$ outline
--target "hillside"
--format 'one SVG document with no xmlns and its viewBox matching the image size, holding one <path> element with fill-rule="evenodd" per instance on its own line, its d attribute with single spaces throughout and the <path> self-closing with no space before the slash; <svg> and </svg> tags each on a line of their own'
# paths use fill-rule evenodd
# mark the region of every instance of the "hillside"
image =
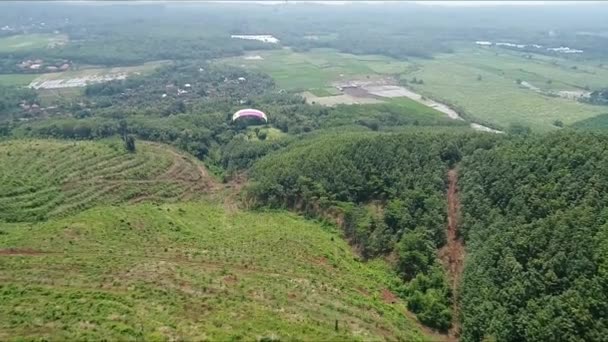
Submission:
<svg viewBox="0 0 608 342">
<path fill-rule="evenodd" d="M 284 212 L 226 212 L 222 206 L 210 203 L 160 205 L 146 204 L 98 207 L 67 218 L 40 223 L 0 224 L 0 339 L 102 339 L 117 340 L 144 339 L 160 340 L 295 339 L 403 340 L 412 341 L 424 340 L 424 336 L 407 316 L 404 303 L 388 290 L 398 281 L 383 262 L 362 263 L 353 253 L 348 245 L 335 230 Z"/>
<path fill-rule="evenodd" d="M 138 141 L 136 153 L 127 153 L 119 140 L 109 140 L 101 142 L 73 142 L 50 140 L 14 140 L 0 143 L 0 208 L 0 221 L 13 222 L 42 220 L 67 214 L 91 207 L 97 203 L 139 202 L 144 200 L 173 201 L 197 197 L 210 186 L 210 182 L 204 170 L 194 158 L 188 157 L 162 145 Z"/>
<path fill-rule="evenodd" d="M 608 321 L 604 313 L 608 311 L 608 242 L 607 180 L 608 138 L 602 134 L 563 132 L 512 140 L 492 150 L 479 151 L 462 159 L 460 180 L 462 217 L 462 229 L 469 253 L 462 282 L 462 338 L 467 341 L 494 340 L 501 341 L 604 341 L 608 333 Z"/>
<path fill-rule="evenodd" d="M 0 341 L 431 341 L 435 342 L 608 341 L 608 20 L 608 3 L 508 6 L 489 1 L 463 6 L 434 3 L 432 7 L 412 1 L 348 2 L 338 6 L 302 1 L 279 1 L 267 4 L 219 1 L 162 1 L 92 2 L 0 2 Z M 264 112 L 261 116 L 234 115 L 246 109 Z"/>
</svg>

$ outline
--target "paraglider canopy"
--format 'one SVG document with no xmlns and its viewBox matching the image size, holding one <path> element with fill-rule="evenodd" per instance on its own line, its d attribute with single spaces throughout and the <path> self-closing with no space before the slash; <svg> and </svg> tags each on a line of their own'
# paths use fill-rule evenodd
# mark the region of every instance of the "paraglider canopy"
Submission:
<svg viewBox="0 0 608 342">
<path fill-rule="evenodd" d="M 254 109 L 242 109 L 233 114 L 232 121 L 234 121 L 242 117 L 253 117 L 257 118 L 262 119 L 266 122 L 268 121 L 267 118 L 266 114 L 261 111 Z"/>
</svg>

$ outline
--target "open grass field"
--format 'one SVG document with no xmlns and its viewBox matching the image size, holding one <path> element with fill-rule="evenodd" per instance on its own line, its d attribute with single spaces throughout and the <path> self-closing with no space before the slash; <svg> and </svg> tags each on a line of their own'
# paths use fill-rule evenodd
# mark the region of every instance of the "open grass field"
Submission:
<svg viewBox="0 0 608 342">
<path fill-rule="evenodd" d="M 244 56 L 223 59 L 218 62 L 259 70 L 269 74 L 275 79 L 280 88 L 303 91 L 312 89 L 314 94 L 318 96 L 325 96 L 334 95 L 335 91 L 330 89 L 333 82 L 355 78 L 375 77 L 403 73 L 413 66 L 408 61 L 399 61 L 388 57 L 371 55 L 356 55 L 340 53 L 330 49 L 314 49 L 309 52 L 297 53 L 289 49 L 282 50 L 260 51 L 252 54 L 263 58 L 261 59 L 248 59 Z"/>
<path fill-rule="evenodd" d="M 121 67 L 103 68 L 92 66 L 81 67 L 80 69 L 61 72 L 40 74 L 30 84 L 31 87 L 43 89 L 49 89 L 75 87 L 83 87 L 90 82 L 97 82 L 106 81 L 114 79 L 125 78 L 131 75 L 142 75 L 150 73 L 159 67 L 170 62 L 167 61 L 154 61 L 135 66 Z"/>
<path fill-rule="evenodd" d="M 504 49 L 462 48 L 457 53 L 440 55 L 433 59 L 402 61 L 380 56 L 358 56 L 340 53 L 329 49 L 316 49 L 303 53 L 296 53 L 289 49 L 255 52 L 249 56 L 224 59 L 218 62 L 256 69 L 270 74 L 281 88 L 296 91 L 308 91 L 309 97 L 320 103 L 347 102 L 339 97 L 333 97 L 336 93 L 333 83 L 351 80 L 370 80 L 394 77 L 411 81 L 415 77 L 423 80 L 424 84 L 409 84 L 411 88 L 433 99 L 445 102 L 464 112 L 472 121 L 487 122 L 504 129 L 515 123 L 525 125 L 540 131 L 555 129 L 554 123 L 557 119 L 567 125 L 608 112 L 606 108 L 584 104 L 575 100 L 542 94 L 550 92 L 556 94 L 561 91 L 582 92 L 608 86 L 608 68 L 596 61 L 574 61 L 539 55 L 522 54 Z M 539 89 L 538 92 L 517 83 L 517 79 Z M 251 55 L 262 57 L 257 59 L 251 59 Z M 362 104 L 368 98 L 360 98 Z"/>
<path fill-rule="evenodd" d="M 31 74 L 0 74 L 0 86 L 26 86 L 30 84 L 30 82 L 34 80 L 39 75 Z"/>
<path fill-rule="evenodd" d="M 0 143 L 0 221 L 14 222 L 40 220 L 64 215 L 82 210 L 100 203 L 117 203 L 146 201 L 174 201 L 193 198 L 204 194 L 209 185 L 204 168 L 192 157 L 181 154 L 163 145 L 138 141 L 136 153 L 127 153 L 119 139 L 101 142 L 68 142 L 48 140 L 15 140 Z"/>
<path fill-rule="evenodd" d="M 0 38 L 0 53 L 6 53 L 26 51 L 51 47 L 67 42 L 68 38 L 66 35 L 58 34 L 25 34 L 23 35 L 17 35 Z"/>
<path fill-rule="evenodd" d="M 357 105 L 344 105 L 339 111 L 335 111 L 325 124 L 328 126 L 340 126 L 350 118 L 355 117 L 365 120 L 378 120 L 382 122 L 383 129 L 391 130 L 395 126 L 406 122 L 417 126 L 416 121 L 419 125 L 428 126 L 450 126 L 459 127 L 459 129 L 468 129 L 468 125 L 465 121 L 451 119 L 434 109 L 407 98 L 391 98 L 382 103 L 368 104 L 363 106 Z"/>
<path fill-rule="evenodd" d="M 414 319 L 407 314 L 404 303 L 389 290 L 396 280 L 384 261 L 365 263 L 358 261 L 348 244 L 332 229 L 284 212 L 228 212 L 220 205 L 200 202 L 186 204 L 143 204 L 114 207 L 96 207 L 71 217 L 39 223 L 0 224 L 0 340 L 265 340 L 437 340 L 421 333 Z"/>
<path fill-rule="evenodd" d="M 418 70 L 405 76 L 408 80 L 415 77 L 424 81 L 424 85 L 411 85 L 415 90 L 437 100 L 441 100 L 462 109 L 471 117 L 495 124 L 505 128 L 514 122 L 527 125 L 536 130 L 548 130 L 554 128 L 553 123 L 557 119 L 567 125 L 608 112 L 606 108 L 584 104 L 570 99 L 546 96 L 517 84 L 518 79 L 528 82 L 544 91 L 581 90 L 586 86 L 593 88 L 607 86 L 608 70 L 591 63 L 576 63 L 559 59 L 533 55 L 532 59 L 525 58 L 513 52 L 502 52 L 497 55 L 492 51 L 481 49 L 472 49 L 453 54 L 442 55 L 432 60 L 417 60 Z"/>
</svg>

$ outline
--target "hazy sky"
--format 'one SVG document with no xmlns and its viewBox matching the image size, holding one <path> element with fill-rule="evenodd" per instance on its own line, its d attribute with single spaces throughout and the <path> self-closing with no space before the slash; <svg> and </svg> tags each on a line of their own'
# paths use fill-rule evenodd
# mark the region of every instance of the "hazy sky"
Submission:
<svg viewBox="0 0 608 342">
<path fill-rule="evenodd" d="M 422 5 L 439 6 L 460 6 L 465 7 L 488 6 L 529 6 L 552 5 L 572 5 L 593 4 L 606 3 L 602 1 L 467 1 L 450 0 L 446 1 L 403 1 Z M 351 3 L 361 3 L 374 4 L 393 3 L 394 1 L 373 0 L 363 1 L 350 1 L 346 0 L 342 1 L 305 0 L 276 0 L 268 1 L 261 0 L 252 2 L 270 5 L 290 3 L 313 3 L 331 5 L 345 5 Z M 246 2 L 237 0 L 231 1 L 223 1 L 215 0 L 219 2 Z M 214 0 L 208 0 L 213 2 Z"/>
<path fill-rule="evenodd" d="M 492 6 L 519 5 L 523 6 L 554 5 L 593 4 L 602 3 L 602 1 L 413 1 L 418 4 L 431 5 L 454 6 Z"/>
</svg>

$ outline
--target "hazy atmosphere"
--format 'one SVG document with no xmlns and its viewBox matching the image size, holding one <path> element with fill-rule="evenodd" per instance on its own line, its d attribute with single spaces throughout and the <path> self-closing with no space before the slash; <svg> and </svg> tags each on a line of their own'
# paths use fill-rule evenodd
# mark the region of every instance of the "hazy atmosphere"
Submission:
<svg viewBox="0 0 608 342">
<path fill-rule="evenodd" d="M 244 341 L 604 341 L 608 335 L 608 22 L 608 2 L 344 1 L 0 2 L 0 341 L 62 340 Z"/>
</svg>

